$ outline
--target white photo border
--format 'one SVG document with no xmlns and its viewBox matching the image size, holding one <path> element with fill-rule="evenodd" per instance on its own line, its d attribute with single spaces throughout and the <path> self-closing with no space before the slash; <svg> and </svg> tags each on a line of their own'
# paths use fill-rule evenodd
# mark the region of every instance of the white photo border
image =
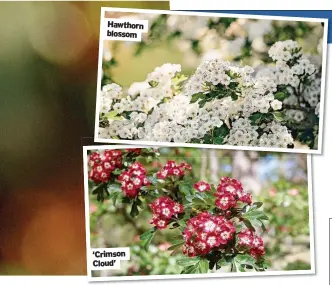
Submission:
<svg viewBox="0 0 332 285">
<path fill-rule="evenodd" d="M 83 160 L 84 182 L 85 217 L 86 223 L 86 235 L 87 269 L 88 282 L 119 281 L 148 280 L 173 279 L 202 278 L 228 278 L 235 277 L 239 278 L 246 277 L 283 276 L 282 275 L 316 275 L 315 245 L 314 216 L 313 206 L 312 175 L 312 156 L 307 153 L 307 172 L 309 213 L 310 243 L 310 262 L 311 266 L 310 270 L 273 271 L 257 272 L 237 272 L 205 274 L 183 274 L 161 275 L 131 276 L 92 277 L 91 260 L 91 256 L 88 254 L 91 250 L 90 227 L 89 195 L 88 174 L 88 150 L 122 149 L 135 148 L 149 148 L 148 146 L 138 145 L 134 146 L 130 145 L 94 145 L 90 146 L 83 146 Z M 154 145 L 150 147 L 166 147 L 164 146 Z"/>
<path fill-rule="evenodd" d="M 318 140 L 318 145 L 317 149 L 307 149 L 295 148 L 291 149 L 285 148 L 280 148 L 248 146 L 239 146 L 210 144 L 189 143 L 167 142 L 144 141 L 138 140 L 114 139 L 105 139 L 99 138 L 99 122 L 100 96 L 102 73 L 102 65 L 104 42 L 101 35 L 99 41 L 98 67 L 97 84 L 95 118 L 94 141 L 97 143 L 126 144 L 151 146 L 182 147 L 188 147 L 209 148 L 220 149 L 243 150 L 248 150 L 272 152 L 304 153 L 309 154 L 322 154 L 323 134 L 324 109 L 325 101 L 326 79 L 327 51 L 328 18 L 311 18 L 276 16 L 238 14 L 216 13 L 175 11 L 161 10 L 138 9 L 120 8 L 102 7 L 100 16 L 100 36 L 102 33 L 103 27 L 102 23 L 105 16 L 105 12 L 115 12 L 149 14 L 159 14 L 180 15 L 197 16 L 226 17 L 238 18 L 261 19 L 281 20 L 313 22 L 317 22 L 324 23 L 323 47 L 322 52 L 322 76 L 321 81 L 320 108 Z"/>
</svg>

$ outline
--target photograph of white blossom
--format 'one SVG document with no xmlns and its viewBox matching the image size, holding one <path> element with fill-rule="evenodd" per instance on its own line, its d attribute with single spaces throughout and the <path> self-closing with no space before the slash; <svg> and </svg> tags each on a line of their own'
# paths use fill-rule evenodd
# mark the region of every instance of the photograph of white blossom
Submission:
<svg viewBox="0 0 332 285">
<path fill-rule="evenodd" d="M 101 22 L 106 18 L 112 18 L 134 20 L 148 20 L 148 33 L 143 33 L 141 41 L 136 42 L 123 40 L 100 40 L 102 54 L 99 54 L 98 90 L 96 111 L 95 142 L 140 144 L 149 145 L 210 147 L 233 149 L 242 149 L 310 153 L 321 153 L 323 106 L 325 75 L 327 19 L 306 19 L 300 18 L 240 16 L 215 14 L 161 11 L 103 8 Z"/>
</svg>

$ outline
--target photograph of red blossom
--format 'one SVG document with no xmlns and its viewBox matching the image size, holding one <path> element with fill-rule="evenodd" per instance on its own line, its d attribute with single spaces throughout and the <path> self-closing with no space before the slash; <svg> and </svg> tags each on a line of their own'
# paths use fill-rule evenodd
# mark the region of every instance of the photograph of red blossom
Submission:
<svg viewBox="0 0 332 285">
<path fill-rule="evenodd" d="M 101 14 L 101 29 L 95 129 L 95 142 L 107 143 L 200 147 L 210 147 L 224 149 L 238 149 L 306 153 L 321 153 L 327 36 L 327 19 L 319 19 L 203 13 L 103 8 Z"/>
<path fill-rule="evenodd" d="M 306 155 L 275 152 L 267 152 L 167 147 L 101 146 L 84 147 L 84 162 L 88 271 L 89 279 L 93 281 L 170 278 L 246 276 L 260 275 L 305 274 L 315 274 L 311 198 L 311 164 Z M 124 248 L 130 253 L 130 257 L 122 259 L 117 267 L 104 269 L 111 262 L 119 262 L 112 258 Z M 106 257 L 98 261 L 96 257 Z M 105 255 L 109 248 L 111 253 Z M 94 254 L 91 259 L 90 252 Z"/>
</svg>

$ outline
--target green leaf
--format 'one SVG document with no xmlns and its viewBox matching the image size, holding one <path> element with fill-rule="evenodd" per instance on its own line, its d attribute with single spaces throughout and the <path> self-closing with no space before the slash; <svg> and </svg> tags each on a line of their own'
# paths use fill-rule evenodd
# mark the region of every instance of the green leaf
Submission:
<svg viewBox="0 0 332 285">
<path fill-rule="evenodd" d="M 172 222 L 170 229 L 174 229 L 179 228 L 180 225 L 176 222 L 174 222 L 173 224 Z"/>
<path fill-rule="evenodd" d="M 261 259 L 258 263 L 257 261 L 254 267 L 256 271 L 266 271 L 268 267 L 268 265 L 264 259 Z"/>
<path fill-rule="evenodd" d="M 233 259 L 231 263 L 232 264 L 231 268 L 231 272 L 237 272 L 238 270 L 237 265 L 234 261 Z"/>
<path fill-rule="evenodd" d="M 93 189 L 92 194 L 97 196 L 97 201 L 99 202 L 103 202 L 105 198 L 104 191 L 108 197 L 110 195 L 107 189 L 107 185 L 104 183 L 103 183 L 99 185 Z"/>
<path fill-rule="evenodd" d="M 115 175 L 120 175 L 122 173 L 122 169 L 115 169 L 115 171 L 114 169 L 112 173 Z"/>
<path fill-rule="evenodd" d="M 239 231 L 240 233 L 243 227 L 243 225 L 242 224 L 238 224 L 236 227 L 236 232 L 238 233 Z"/>
<path fill-rule="evenodd" d="M 232 100 L 234 101 L 238 100 L 238 95 L 236 93 L 232 93 L 231 96 Z"/>
<path fill-rule="evenodd" d="M 117 202 L 118 198 L 122 196 L 122 193 L 120 192 L 115 191 L 111 191 L 110 194 L 109 198 L 113 201 L 113 205 L 115 206 L 116 204 L 116 200 Z"/>
<path fill-rule="evenodd" d="M 123 197 L 122 199 L 122 203 L 129 204 L 131 204 L 131 199 L 127 197 Z"/>
<path fill-rule="evenodd" d="M 148 176 L 147 178 L 153 185 L 157 185 L 158 181 L 155 177 L 151 176 Z"/>
<path fill-rule="evenodd" d="M 121 192 L 121 187 L 120 185 L 116 183 L 111 183 L 113 184 L 109 184 L 108 187 L 107 186 L 109 192 Z"/>
<path fill-rule="evenodd" d="M 249 211 L 243 215 L 243 218 L 246 218 L 250 220 L 255 219 L 263 220 L 267 220 L 269 219 L 265 214 L 263 211 L 255 210 L 251 210 Z"/>
<path fill-rule="evenodd" d="M 196 198 L 203 201 L 205 204 L 206 202 L 207 196 L 205 195 L 203 194 L 205 193 L 196 192 L 194 196 L 194 200 Z"/>
<path fill-rule="evenodd" d="M 174 240 L 178 240 L 183 239 L 183 238 L 182 234 L 179 234 L 172 237 L 173 240 L 173 244 L 174 242 Z"/>
<path fill-rule="evenodd" d="M 205 97 L 206 95 L 202 93 L 198 93 L 193 95 L 191 100 L 190 103 L 194 103 L 198 101 L 200 99 L 206 98 Z"/>
<path fill-rule="evenodd" d="M 139 208 L 144 209 L 144 205 L 140 199 L 138 198 L 137 197 L 136 203 Z"/>
<path fill-rule="evenodd" d="M 156 229 L 154 228 L 153 228 L 149 230 L 140 235 L 140 239 L 142 240 L 146 240 L 147 239 L 151 237 L 149 236 L 151 236 L 155 233 Z"/>
<path fill-rule="evenodd" d="M 249 221 L 251 220 L 245 219 L 244 218 L 243 222 L 247 228 L 251 230 L 252 231 L 256 231 L 251 222 Z"/>
<path fill-rule="evenodd" d="M 273 112 L 274 119 L 279 122 L 283 121 L 285 118 L 285 114 L 281 112 L 277 111 L 275 112 Z"/>
<path fill-rule="evenodd" d="M 261 202 L 256 202 L 252 204 L 252 208 L 253 207 L 256 209 L 258 209 L 262 207 L 263 205 L 263 203 Z"/>
<path fill-rule="evenodd" d="M 275 99 L 282 101 L 287 97 L 287 94 L 283 92 L 277 92 L 274 96 Z"/>
<path fill-rule="evenodd" d="M 263 231 L 263 232 L 267 232 L 267 230 L 263 222 L 261 222 L 261 227 Z"/>
<path fill-rule="evenodd" d="M 184 241 L 182 237 L 181 237 L 177 239 L 175 239 L 171 241 L 173 245 L 175 244 L 184 243 Z"/>
<path fill-rule="evenodd" d="M 158 82 L 156 81 L 149 81 L 148 83 L 151 87 L 155 87 L 158 86 Z"/>
<path fill-rule="evenodd" d="M 144 240 L 143 246 L 145 250 L 146 251 L 147 251 L 150 244 L 153 238 L 156 231 L 156 228 L 152 228 L 154 229 L 151 229 L 141 235 L 140 238 L 143 242 Z"/>
<path fill-rule="evenodd" d="M 192 204 L 194 207 L 199 206 L 205 206 L 207 205 L 205 200 L 200 198 L 195 198 L 197 197 L 193 198 L 192 203 Z"/>
<path fill-rule="evenodd" d="M 182 274 L 188 274 L 197 273 L 198 271 L 198 262 L 197 264 L 189 266 L 185 268 L 184 269 L 181 273 Z"/>
<path fill-rule="evenodd" d="M 229 133 L 230 130 L 229 129 L 226 124 L 224 124 L 220 127 L 216 128 L 213 129 L 213 135 L 215 143 L 216 144 L 222 144 L 225 138 Z"/>
<path fill-rule="evenodd" d="M 221 267 L 227 266 L 232 262 L 228 260 L 227 260 L 223 257 L 216 263 Z"/>
<path fill-rule="evenodd" d="M 182 245 L 186 242 L 182 241 L 179 243 L 174 244 L 167 249 L 169 250 L 174 250 L 182 246 Z"/>
<path fill-rule="evenodd" d="M 246 266 L 255 267 L 255 263 L 256 261 L 254 258 L 247 254 L 239 254 L 235 256 L 232 261 L 232 272 L 236 272 L 238 271 L 243 272 L 247 271 L 245 270 Z"/>
<path fill-rule="evenodd" d="M 172 82 L 174 85 L 178 85 L 188 79 L 188 77 L 183 74 L 177 76 L 173 78 L 172 77 Z"/>
<path fill-rule="evenodd" d="M 185 221 L 182 219 L 178 220 L 177 222 L 180 226 L 181 227 L 183 228 L 186 227 L 186 221 Z"/>
<path fill-rule="evenodd" d="M 202 259 L 199 261 L 199 265 L 198 267 L 199 273 L 208 273 L 209 267 L 209 263 L 207 259 Z"/>
<path fill-rule="evenodd" d="M 136 201 L 134 201 L 132 205 L 131 211 L 130 212 L 130 216 L 133 218 L 137 216 L 139 214 L 138 205 Z"/>
<path fill-rule="evenodd" d="M 180 259 L 177 262 L 177 264 L 183 267 L 187 267 L 189 266 L 199 264 L 197 263 L 201 260 L 200 259 L 199 257 L 184 257 Z"/>
<path fill-rule="evenodd" d="M 179 184 L 179 191 L 182 193 L 186 196 L 187 196 L 191 195 L 192 185 L 191 183 L 182 182 L 180 183 Z"/>
<path fill-rule="evenodd" d="M 102 188 L 105 187 L 105 184 L 99 184 L 99 185 L 95 187 L 92 191 L 92 194 L 96 194 L 99 193 Z"/>
<path fill-rule="evenodd" d="M 260 123 L 264 116 L 264 114 L 260 113 L 256 113 L 252 114 L 249 118 L 250 119 L 252 123 L 256 124 L 256 125 Z"/>
<path fill-rule="evenodd" d="M 150 186 L 145 186 L 141 187 L 141 190 L 152 191 L 156 189 L 156 186 L 152 185 L 148 185 Z"/>
<path fill-rule="evenodd" d="M 239 254 L 234 257 L 234 261 L 240 265 L 247 265 L 254 266 L 256 261 L 253 257 L 247 254 Z"/>
<path fill-rule="evenodd" d="M 115 121 L 116 120 L 123 120 L 123 117 L 118 115 L 118 112 L 116 111 L 111 111 L 107 113 L 106 112 L 105 116 L 107 119 Z"/>
</svg>

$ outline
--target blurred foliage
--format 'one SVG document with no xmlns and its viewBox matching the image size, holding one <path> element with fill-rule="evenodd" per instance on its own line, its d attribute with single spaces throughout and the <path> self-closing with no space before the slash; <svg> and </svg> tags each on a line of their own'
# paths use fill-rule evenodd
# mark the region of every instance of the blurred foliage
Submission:
<svg viewBox="0 0 332 285">
<path fill-rule="evenodd" d="M 264 202 L 264 209 L 271 213 L 270 221 L 270 225 L 269 225 L 271 233 L 281 238 L 289 236 L 309 235 L 310 230 L 309 227 L 309 214 L 308 191 L 308 186 L 302 183 L 295 184 L 283 179 L 271 185 L 271 188 L 261 194 L 261 201 Z M 297 214 L 301 212 L 301 215 Z"/>
<path fill-rule="evenodd" d="M 86 275 L 85 224 L 82 167 L 82 145 L 93 144 L 93 138 L 96 94 L 100 15 L 100 8 L 105 6 L 153 9 L 169 9 L 169 2 L 140 1 L 66 2 L 20 2 L 9 1 L 0 3 L 0 90 L 1 95 L 0 112 L 1 127 L 0 156 L 1 161 L 0 172 L 0 238 L 1 242 L 0 267 L 0 275 Z"/>
<path fill-rule="evenodd" d="M 270 221 L 267 234 L 269 238 L 266 252 L 267 260 L 272 263 L 277 260 L 281 260 L 302 248 L 302 250 L 308 250 L 310 246 L 309 205 L 308 194 L 308 186 L 302 182 L 291 182 L 284 179 L 280 179 L 264 192 L 259 195 L 264 203 L 264 209 L 269 215 Z M 310 262 L 301 260 L 300 261 L 287 264 L 283 270 L 304 270 L 310 268 Z"/>
<path fill-rule="evenodd" d="M 310 264 L 300 261 L 295 261 L 297 262 L 289 263 L 285 268 L 285 270 L 310 270 L 311 268 Z"/>
</svg>

